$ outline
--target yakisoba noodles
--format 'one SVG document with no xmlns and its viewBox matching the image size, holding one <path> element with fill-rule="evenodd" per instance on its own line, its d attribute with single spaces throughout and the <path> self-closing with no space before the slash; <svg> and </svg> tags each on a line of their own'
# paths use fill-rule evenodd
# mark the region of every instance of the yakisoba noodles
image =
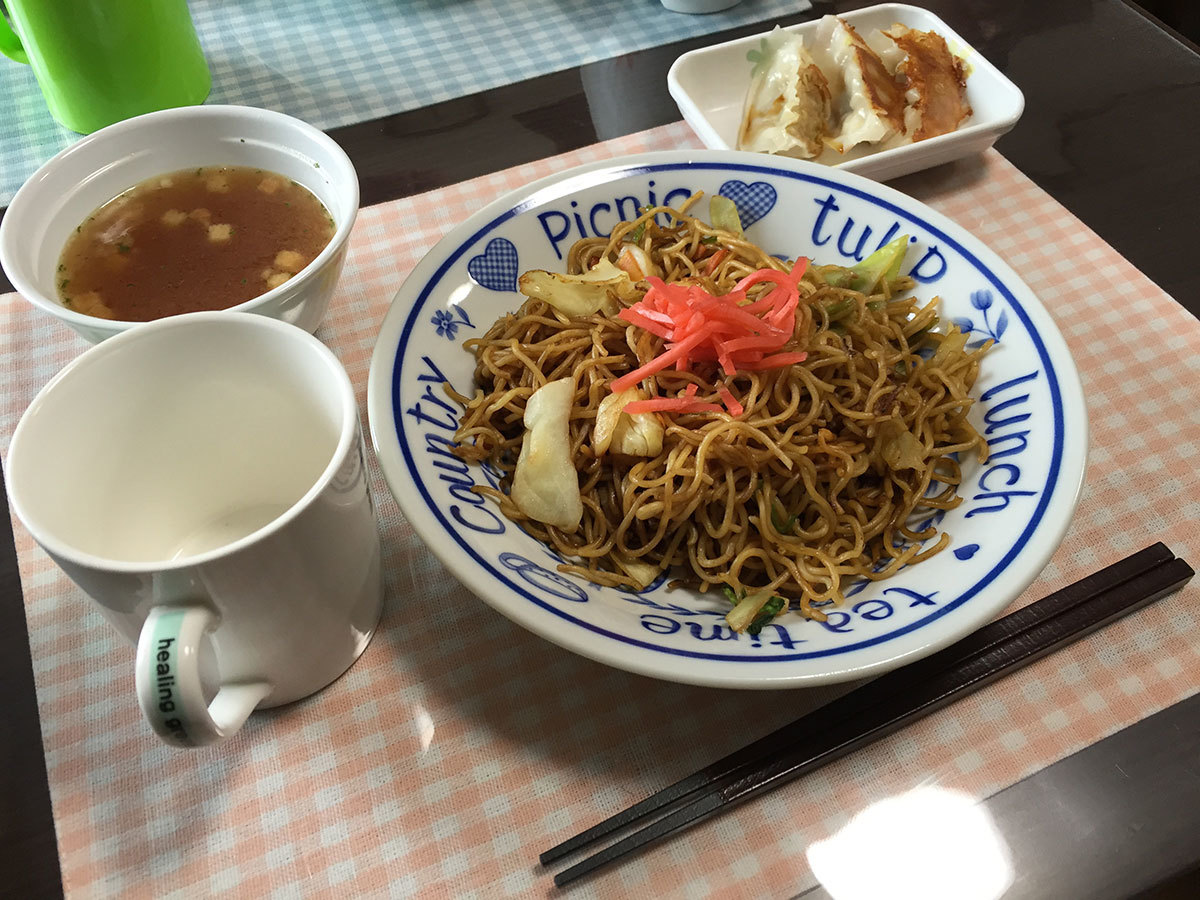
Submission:
<svg viewBox="0 0 1200 900">
<path fill-rule="evenodd" d="M 455 397 L 464 405 L 455 452 L 465 460 L 485 461 L 502 474 L 500 489 L 476 487 L 496 502 L 505 515 L 569 560 L 559 568 L 602 584 L 638 589 L 662 571 L 676 583 L 704 590 L 722 588 L 739 607 L 751 607 L 735 626 L 741 629 L 788 608 L 822 619 L 821 606 L 843 600 L 843 588 L 854 578 L 883 579 L 944 549 L 951 538 L 931 527 L 913 531 L 912 523 L 959 504 L 960 454 L 987 455 L 987 443 L 966 418 L 984 347 L 968 351 L 965 334 L 937 328 L 936 299 L 924 305 L 907 294 L 914 282 L 895 275 L 907 238 L 892 243 L 901 256 L 864 292 L 844 286 L 869 280 L 860 267 L 810 266 L 795 285 L 799 298 L 785 351 L 806 351 L 804 362 L 729 374 L 717 360 L 672 365 L 640 380 L 640 398 L 664 398 L 685 410 L 648 413 L 661 425 L 661 450 L 640 456 L 597 449 L 598 412 L 616 380 L 664 353 L 671 342 L 617 315 L 648 294 L 644 269 L 657 270 L 665 284 L 698 285 L 718 299 L 755 271 L 793 272 L 793 267 L 732 231 L 718 228 L 686 213 L 699 194 L 678 210 L 658 206 L 615 228 L 610 237 L 579 240 L 568 252 L 568 273 L 587 273 L 605 259 L 634 274 L 606 294 L 607 311 L 569 316 L 535 296 L 495 322 L 486 334 L 463 345 L 477 357 L 475 396 Z M 574 529 L 544 523 L 525 512 L 512 497 L 515 472 L 526 434 L 525 411 L 535 390 L 561 379 L 570 408 L 559 438 L 576 473 L 582 512 Z M 750 287 L 738 307 L 752 311 L 776 282 L 763 281 Z"/>
</svg>

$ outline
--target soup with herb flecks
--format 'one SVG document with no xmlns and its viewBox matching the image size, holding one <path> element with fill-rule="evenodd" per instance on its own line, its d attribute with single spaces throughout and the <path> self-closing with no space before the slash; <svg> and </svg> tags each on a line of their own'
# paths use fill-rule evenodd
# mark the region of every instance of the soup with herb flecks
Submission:
<svg viewBox="0 0 1200 900">
<path fill-rule="evenodd" d="M 119 195 L 96 210 L 71 235 L 60 258 L 57 275 L 59 298 L 67 308 L 92 316 L 127 321 L 145 321 L 188 312 L 231 308 L 282 284 L 308 265 L 333 238 L 334 222 L 321 202 L 306 188 L 281 175 L 253 168 L 212 166 L 155 176 Z"/>
</svg>

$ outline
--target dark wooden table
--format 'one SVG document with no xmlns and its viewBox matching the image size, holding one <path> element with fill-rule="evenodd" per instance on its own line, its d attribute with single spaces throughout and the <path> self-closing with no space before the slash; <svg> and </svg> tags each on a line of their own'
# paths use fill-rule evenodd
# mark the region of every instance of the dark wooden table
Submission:
<svg viewBox="0 0 1200 900">
<path fill-rule="evenodd" d="M 925 0 L 924 5 L 939 14 L 1023 89 L 1027 105 L 1020 124 L 996 146 L 1002 153 L 1195 315 L 1200 311 L 1200 48 L 1123 0 Z M 1012 850 L 1017 880 L 1006 897 L 1200 897 L 1200 696 L 1194 696 L 988 798 L 987 805 Z M 757 26 L 628 55 L 620 85 L 608 80 L 603 62 L 331 132 L 351 156 L 360 173 L 363 206 L 395 199 L 680 118 L 665 88 L 666 70 L 686 50 L 762 30 Z M 0 896 L 52 897 L 62 892 L 20 586 L 8 523 L 0 526 L 0 676 L 5 718 L 0 747 Z M 781 20 L 783 24 L 871 4 L 860 2 L 815 2 L 812 12 Z M 645 89 L 630 98 L 631 84 Z M 0 292 L 11 290 L 0 276 Z"/>
</svg>

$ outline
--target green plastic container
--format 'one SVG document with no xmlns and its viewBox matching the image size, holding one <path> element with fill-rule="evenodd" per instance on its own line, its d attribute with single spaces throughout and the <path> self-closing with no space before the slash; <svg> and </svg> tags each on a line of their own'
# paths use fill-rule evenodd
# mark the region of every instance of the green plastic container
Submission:
<svg viewBox="0 0 1200 900">
<path fill-rule="evenodd" d="M 211 89 L 211 76 L 185 0 L 4 0 L 12 24 L 0 14 L 0 52 L 32 68 L 51 114 L 58 122 L 76 132 L 89 133 L 123 119 L 159 109 L 202 103 Z"/>
</svg>

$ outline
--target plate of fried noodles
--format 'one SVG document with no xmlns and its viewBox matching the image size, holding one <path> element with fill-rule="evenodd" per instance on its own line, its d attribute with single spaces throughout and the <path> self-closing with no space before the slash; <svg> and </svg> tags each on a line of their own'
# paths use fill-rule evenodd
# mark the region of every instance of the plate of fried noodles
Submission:
<svg viewBox="0 0 1200 900">
<path fill-rule="evenodd" d="M 659 152 L 589 165 L 540 180 L 485 207 L 442 239 L 407 277 L 382 325 L 369 373 L 368 408 L 372 437 L 386 480 L 409 522 L 452 574 L 479 598 L 522 626 L 581 655 L 637 673 L 685 683 L 738 688 L 794 687 L 864 677 L 912 661 L 958 639 L 993 618 L 1032 582 L 1063 538 L 1083 483 L 1088 425 L 1079 379 L 1067 346 L 1047 311 L 1009 265 L 954 222 L 891 188 L 807 162 L 724 151 Z"/>
</svg>

